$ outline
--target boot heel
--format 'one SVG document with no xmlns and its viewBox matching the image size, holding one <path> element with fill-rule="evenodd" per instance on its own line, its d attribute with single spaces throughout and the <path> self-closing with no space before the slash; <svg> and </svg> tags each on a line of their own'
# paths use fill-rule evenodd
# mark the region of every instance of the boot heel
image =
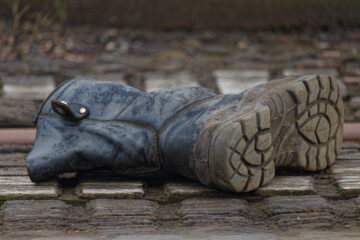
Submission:
<svg viewBox="0 0 360 240">
<path fill-rule="evenodd" d="M 343 130 L 344 116 L 342 98 L 336 80 L 330 77 L 322 75 L 313 75 L 299 78 L 295 85 L 287 88 L 287 92 L 295 103 L 294 119 L 292 129 L 288 134 L 287 141 L 291 141 L 293 144 L 283 144 L 278 147 L 278 154 L 275 161 L 277 166 L 283 166 L 310 171 L 322 170 L 334 163 L 336 155 L 340 153 L 343 136 Z M 293 152 L 292 157 L 286 156 L 287 152 Z"/>
<path fill-rule="evenodd" d="M 244 192 L 253 190 L 267 183 L 274 178 L 275 173 L 274 154 L 271 134 L 269 130 L 270 126 L 270 110 L 268 106 L 263 105 L 245 115 L 239 117 L 235 120 L 221 127 L 212 142 L 210 148 L 209 157 L 210 173 L 213 181 L 219 188 L 231 191 L 240 192 Z"/>
</svg>

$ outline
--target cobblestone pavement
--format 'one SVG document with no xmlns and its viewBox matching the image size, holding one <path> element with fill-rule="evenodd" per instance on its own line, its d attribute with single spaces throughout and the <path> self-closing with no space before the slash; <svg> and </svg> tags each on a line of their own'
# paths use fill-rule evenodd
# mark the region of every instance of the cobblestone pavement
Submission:
<svg viewBox="0 0 360 240">
<path fill-rule="evenodd" d="M 70 173 L 62 175 L 52 181 L 34 185 L 28 178 L 24 160 L 32 145 L 0 145 L 0 229 L 3 238 L 35 238 L 68 239 L 100 238 L 117 237 L 121 234 L 128 235 L 128 239 L 188 239 L 192 238 L 209 239 L 210 234 L 212 238 L 231 239 L 298 239 L 360 239 L 360 143 L 346 142 L 334 166 L 319 173 L 281 170 L 270 184 L 248 194 L 233 194 L 203 187 L 196 183 L 177 177 L 165 181 L 160 179 L 123 179 L 105 170 L 76 174 Z M 122 82 L 147 91 L 180 86 L 203 86 L 213 88 L 225 93 L 237 93 L 247 88 L 284 75 L 311 73 L 326 73 L 339 80 L 345 103 L 346 121 L 360 121 L 360 32 L 315 33 L 289 34 L 257 32 L 249 33 L 237 32 L 187 31 L 158 32 L 138 30 L 134 31 L 110 29 L 69 28 L 65 37 L 58 37 L 54 32 L 44 31 L 28 36 L 13 36 L 11 30 L 4 28 L 0 32 L 0 72 L 3 84 L 0 100 L 0 127 L 32 127 L 31 120 L 42 100 L 61 82 L 74 77 Z"/>
<path fill-rule="evenodd" d="M 70 173 L 64 174 L 51 181 L 35 185 L 29 180 L 25 167 L 25 157 L 31 146 L 2 145 L 0 156 L 0 231 L 11 239 L 18 237 L 57 237 L 61 234 L 82 237 L 88 236 L 147 235 L 171 235 L 182 234 L 186 237 L 194 237 L 215 236 L 219 234 L 229 235 L 229 240 L 236 235 L 255 239 L 260 239 L 267 235 L 270 239 L 295 238 L 301 236 L 310 238 L 311 234 L 323 233 L 327 236 L 333 236 L 331 232 L 337 232 L 339 240 L 351 236 L 360 237 L 360 143 L 346 142 L 334 166 L 319 173 L 281 170 L 272 182 L 252 193 L 234 194 L 204 187 L 194 182 L 175 176 L 168 180 L 124 179 L 105 170 L 99 170 L 78 174 Z M 281 231 L 286 233 L 294 235 L 280 235 Z M 243 233 L 258 233 L 247 236 Z"/>
</svg>

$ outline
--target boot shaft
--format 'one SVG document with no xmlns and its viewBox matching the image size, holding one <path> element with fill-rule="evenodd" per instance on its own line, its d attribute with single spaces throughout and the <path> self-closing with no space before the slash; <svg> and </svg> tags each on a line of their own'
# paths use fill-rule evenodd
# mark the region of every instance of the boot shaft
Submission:
<svg viewBox="0 0 360 240">
<path fill-rule="evenodd" d="M 54 176 L 60 173 L 70 171 L 82 171 L 100 167 L 106 167 L 122 174 L 142 174 L 162 170 L 168 165 L 172 171 L 180 170 L 179 174 L 194 176 L 194 170 L 190 169 L 191 174 L 187 174 L 189 169 L 182 169 L 178 167 L 172 168 L 174 164 L 167 164 L 163 154 L 161 143 L 172 141 L 174 136 L 170 134 L 165 141 L 160 141 L 162 132 L 167 129 L 182 111 L 191 104 L 204 102 L 219 94 L 215 91 L 203 88 L 171 89 L 146 93 L 125 85 L 107 82 L 98 82 L 82 80 L 72 80 L 58 87 L 44 102 L 34 120 L 37 125 L 37 135 L 34 147 L 27 159 L 27 166 L 30 178 L 35 181 L 43 180 Z M 183 159 L 175 164 L 181 166 L 190 159 Z"/>
</svg>

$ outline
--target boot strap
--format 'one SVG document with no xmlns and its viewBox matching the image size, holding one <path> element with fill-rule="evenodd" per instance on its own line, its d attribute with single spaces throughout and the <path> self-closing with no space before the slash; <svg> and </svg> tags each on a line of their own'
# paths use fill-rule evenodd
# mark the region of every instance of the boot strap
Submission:
<svg viewBox="0 0 360 240">
<path fill-rule="evenodd" d="M 81 104 L 75 103 L 68 103 L 64 101 L 60 101 L 52 100 L 51 104 L 54 111 L 59 114 L 66 117 L 69 117 L 75 120 L 80 120 L 86 118 L 89 114 L 89 109 L 85 106 Z"/>
</svg>

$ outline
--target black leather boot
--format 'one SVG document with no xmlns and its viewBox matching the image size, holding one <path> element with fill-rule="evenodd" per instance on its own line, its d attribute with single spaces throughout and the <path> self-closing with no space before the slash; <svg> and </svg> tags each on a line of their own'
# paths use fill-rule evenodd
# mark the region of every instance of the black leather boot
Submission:
<svg viewBox="0 0 360 240">
<path fill-rule="evenodd" d="M 253 190 L 269 182 L 274 176 L 276 167 L 288 167 L 312 171 L 323 169 L 332 164 L 340 151 L 342 142 L 343 116 L 342 100 L 336 81 L 326 76 L 304 76 L 297 79 L 290 77 L 275 81 L 247 90 L 241 94 L 222 95 L 212 90 L 203 88 L 185 88 L 171 89 L 146 93 L 121 84 L 80 80 L 72 80 L 57 88 L 44 103 L 35 119 L 37 126 L 37 135 L 34 147 L 27 159 L 27 167 L 30 178 L 34 181 L 41 181 L 65 172 L 82 171 L 102 167 L 106 167 L 124 175 L 137 175 L 160 172 L 173 172 L 198 181 L 206 185 L 237 192 Z"/>
</svg>

